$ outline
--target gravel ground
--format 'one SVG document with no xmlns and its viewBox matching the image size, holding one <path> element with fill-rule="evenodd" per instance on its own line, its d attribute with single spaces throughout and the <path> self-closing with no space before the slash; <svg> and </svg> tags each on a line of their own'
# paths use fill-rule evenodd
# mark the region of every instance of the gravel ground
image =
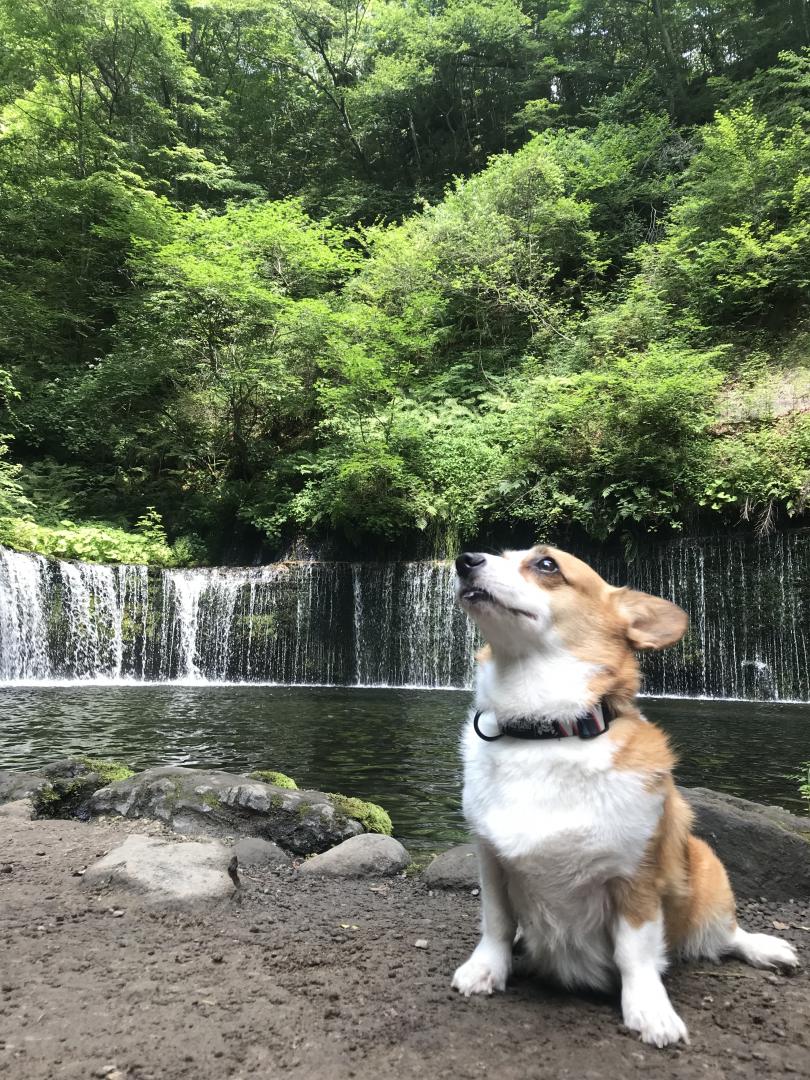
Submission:
<svg viewBox="0 0 810 1080">
<path fill-rule="evenodd" d="M 416 879 L 344 882 L 297 879 L 292 870 L 243 872 L 243 888 L 233 899 L 191 909 L 159 907 L 132 895 L 93 892 L 74 873 L 120 842 L 128 825 L 35 822 L 0 814 L 0 1077 L 16 1080 L 107 1077 L 111 1080 L 199 1080 L 282 1075 L 323 1080 L 398 1078 L 572 1078 L 810 1077 L 810 980 L 806 968 L 791 976 L 756 971 L 738 964 L 678 966 L 667 980 L 673 1002 L 690 1028 L 692 1046 L 657 1050 L 644 1046 L 622 1028 L 616 1000 L 559 993 L 532 981 L 517 981 L 495 998 L 465 1001 L 449 990 L 450 975 L 475 942 L 479 900 L 471 894 L 431 893 Z M 747 928 L 778 932 L 805 951 L 810 938 L 810 903 L 797 897 L 793 904 L 742 904 L 741 921 Z"/>
</svg>

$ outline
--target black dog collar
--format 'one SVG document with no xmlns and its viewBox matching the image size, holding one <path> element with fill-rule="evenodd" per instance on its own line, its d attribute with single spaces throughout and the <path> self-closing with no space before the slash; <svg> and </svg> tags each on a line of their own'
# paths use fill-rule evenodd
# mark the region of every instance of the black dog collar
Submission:
<svg viewBox="0 0 810 1080">
<path fill-rule="evenodd" d="M 576 737 L 586 740 L 595 738 L 609 730 L 612 713 L 606 702 L 601 701 L 588 711 L 578 716 L 572 722 L 546 718 L 516 718 L 498 723 L 499 733 L 495 735 L 487 735 L 482 732 L 479 722 L 483 711 L 476 711 L 473 723 L 476 734 L 483 740 L 489 742 L 508 737 L 526 740 L 543 740 Z"/>
</svg>

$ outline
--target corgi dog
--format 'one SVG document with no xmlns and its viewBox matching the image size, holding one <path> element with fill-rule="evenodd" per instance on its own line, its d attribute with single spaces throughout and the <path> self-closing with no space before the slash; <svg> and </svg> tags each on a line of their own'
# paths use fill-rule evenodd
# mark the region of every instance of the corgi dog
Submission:
<svg viewBox="0 0 810 1080">
<path fill-rule="evenodd" d="M 661 978 L 673 956 L 715 960 L 732 954 L 757 967 L 791 967 L 799 963 L 793 947 L 775 936 L 747 932 L 736 925 L 734 896 L 724 867 L 709 846 L 691 834 L 692 813 L 673 782 L 674 757 L 665 734 L 642 717 L 635 699 L 640 685 L 636 650 L 662 649 L 677 642 L 687 629 L 687 615 L 672 602 L 625 588 L 612 587 L 579 558 L 543 545 L 498 556 L 465 552 L 456 561 L 458 603 L 479 627 L 487 643 L 479 656 L 474 714 L 463 733 L 463 809 L 478 849 L 481 882 L 482 926 L 480 940 L 469 959 L 456 970 L 451 985 L 465 996 L 504 990 L 517 951 L 522 969 L 550 978 L 565 987 L 607 991 L 620 988 L 623 1022 L 645 1042 L 661 1047 L 689 1039 L 686 1027 L 671 1004 Z"/>
</svg>

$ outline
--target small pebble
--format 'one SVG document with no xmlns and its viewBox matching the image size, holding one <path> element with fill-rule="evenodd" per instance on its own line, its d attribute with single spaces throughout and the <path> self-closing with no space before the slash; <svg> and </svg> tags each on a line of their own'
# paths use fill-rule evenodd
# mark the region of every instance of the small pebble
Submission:
<svg viewBox="0 0 810 1080">
<path fill-rule="evenodd" d="M 425 939 L 417 939 L 414 943 L 414 947 L 421 949 L 426 949 L 428 946 L 428 941 Z"/>
</svg>

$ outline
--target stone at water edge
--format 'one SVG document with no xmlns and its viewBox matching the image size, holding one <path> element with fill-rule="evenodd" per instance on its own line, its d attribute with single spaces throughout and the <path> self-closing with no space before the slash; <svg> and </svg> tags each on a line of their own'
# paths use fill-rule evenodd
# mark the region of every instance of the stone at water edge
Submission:
<svg viewBox="0 0 810 1080">
<path fill-rule="evenodd" d="M 707 789 L 683 789 L 681 791 L 695 812 L 695 833 L 710 845 L 725 865 L 736 894 L 741 897 L 767 897 L 774 900 L 785 900 L 810 895 L 810 818 L 799 817 L 777 807 L 766 806 Z M 451 848 L 437 856 L 421 875 L 422 881 L 430 888 L 471 889 L 478 885 L 478 863 L 474 845 L 467 844 Z"/>
<path fill-rule="evenodd" d="M 234 887 L 227 873 L 232 850 L 217 841 L 176 842 L 133 833 L 124 842 L 87 868 L 82 878 L 83 887 L 124 889 L 145 894 L 156 900 L 194 901 L 215 899 L 233 895 Z"/>
<path fill-rule="evenodd" d="M 256 836 L 276 843 L 295 854 L 304 855 L 321 852 L 363 831 L 359 822 L 341 813 L 324 792 L 283 789 L 240 775 L 217 770 L 210 771 L 176 767 L 150 769 L 97 791 L 90 800 L 89 808 L 92 815 L 117 814 L 129 818 L 159 819 L 180 834 L 220 837 Z"/>
<path fill-rule="evenodd" d="M 465 890 L 476 888 L 479 884 L 478 858 L 474 844 L 463 844 L 451 848 L 439 854 L 423 871 L 421 877 L 422 881 L 431 888 L 441 888 Z"/>
<path fill-rule="evenodd" d="M 304 876 L 350 877 L 395 875 L 405 869 L 411 861 L 410 855 L 400 842 L 391 837 L 373 833 L 366 833 L 351 838 L 324 853 L 306 860 L 299 868 L 298 874 Z"/>
<path fill-rule="evenodd" d="M 810 817 L 798 817 L 781 808 L 754 803 L 734 796 L 702 788 L 680 788 L 695 813 L 695 833 L 709 844 L 723 861 L 736 894 L 745 897 L 767 897 L 773 901 L 810 896 Z"/>
<path fill-rule="evenodd" d="M 42 772 L 21 772 L 6 770 L 0 770 L 0 804 L 26 799 L 30 799 L 48 784 L 48 779 Z"/>
<path fill-rule="evenodd" d="M 235 843 L 230 854 L 237 856 L 239 867 L 258 866 L 283 866 L 288 867 L 292 864 L 290 857 L 275 843 L 256 837 L 243 837 Z"/>
</svg>

